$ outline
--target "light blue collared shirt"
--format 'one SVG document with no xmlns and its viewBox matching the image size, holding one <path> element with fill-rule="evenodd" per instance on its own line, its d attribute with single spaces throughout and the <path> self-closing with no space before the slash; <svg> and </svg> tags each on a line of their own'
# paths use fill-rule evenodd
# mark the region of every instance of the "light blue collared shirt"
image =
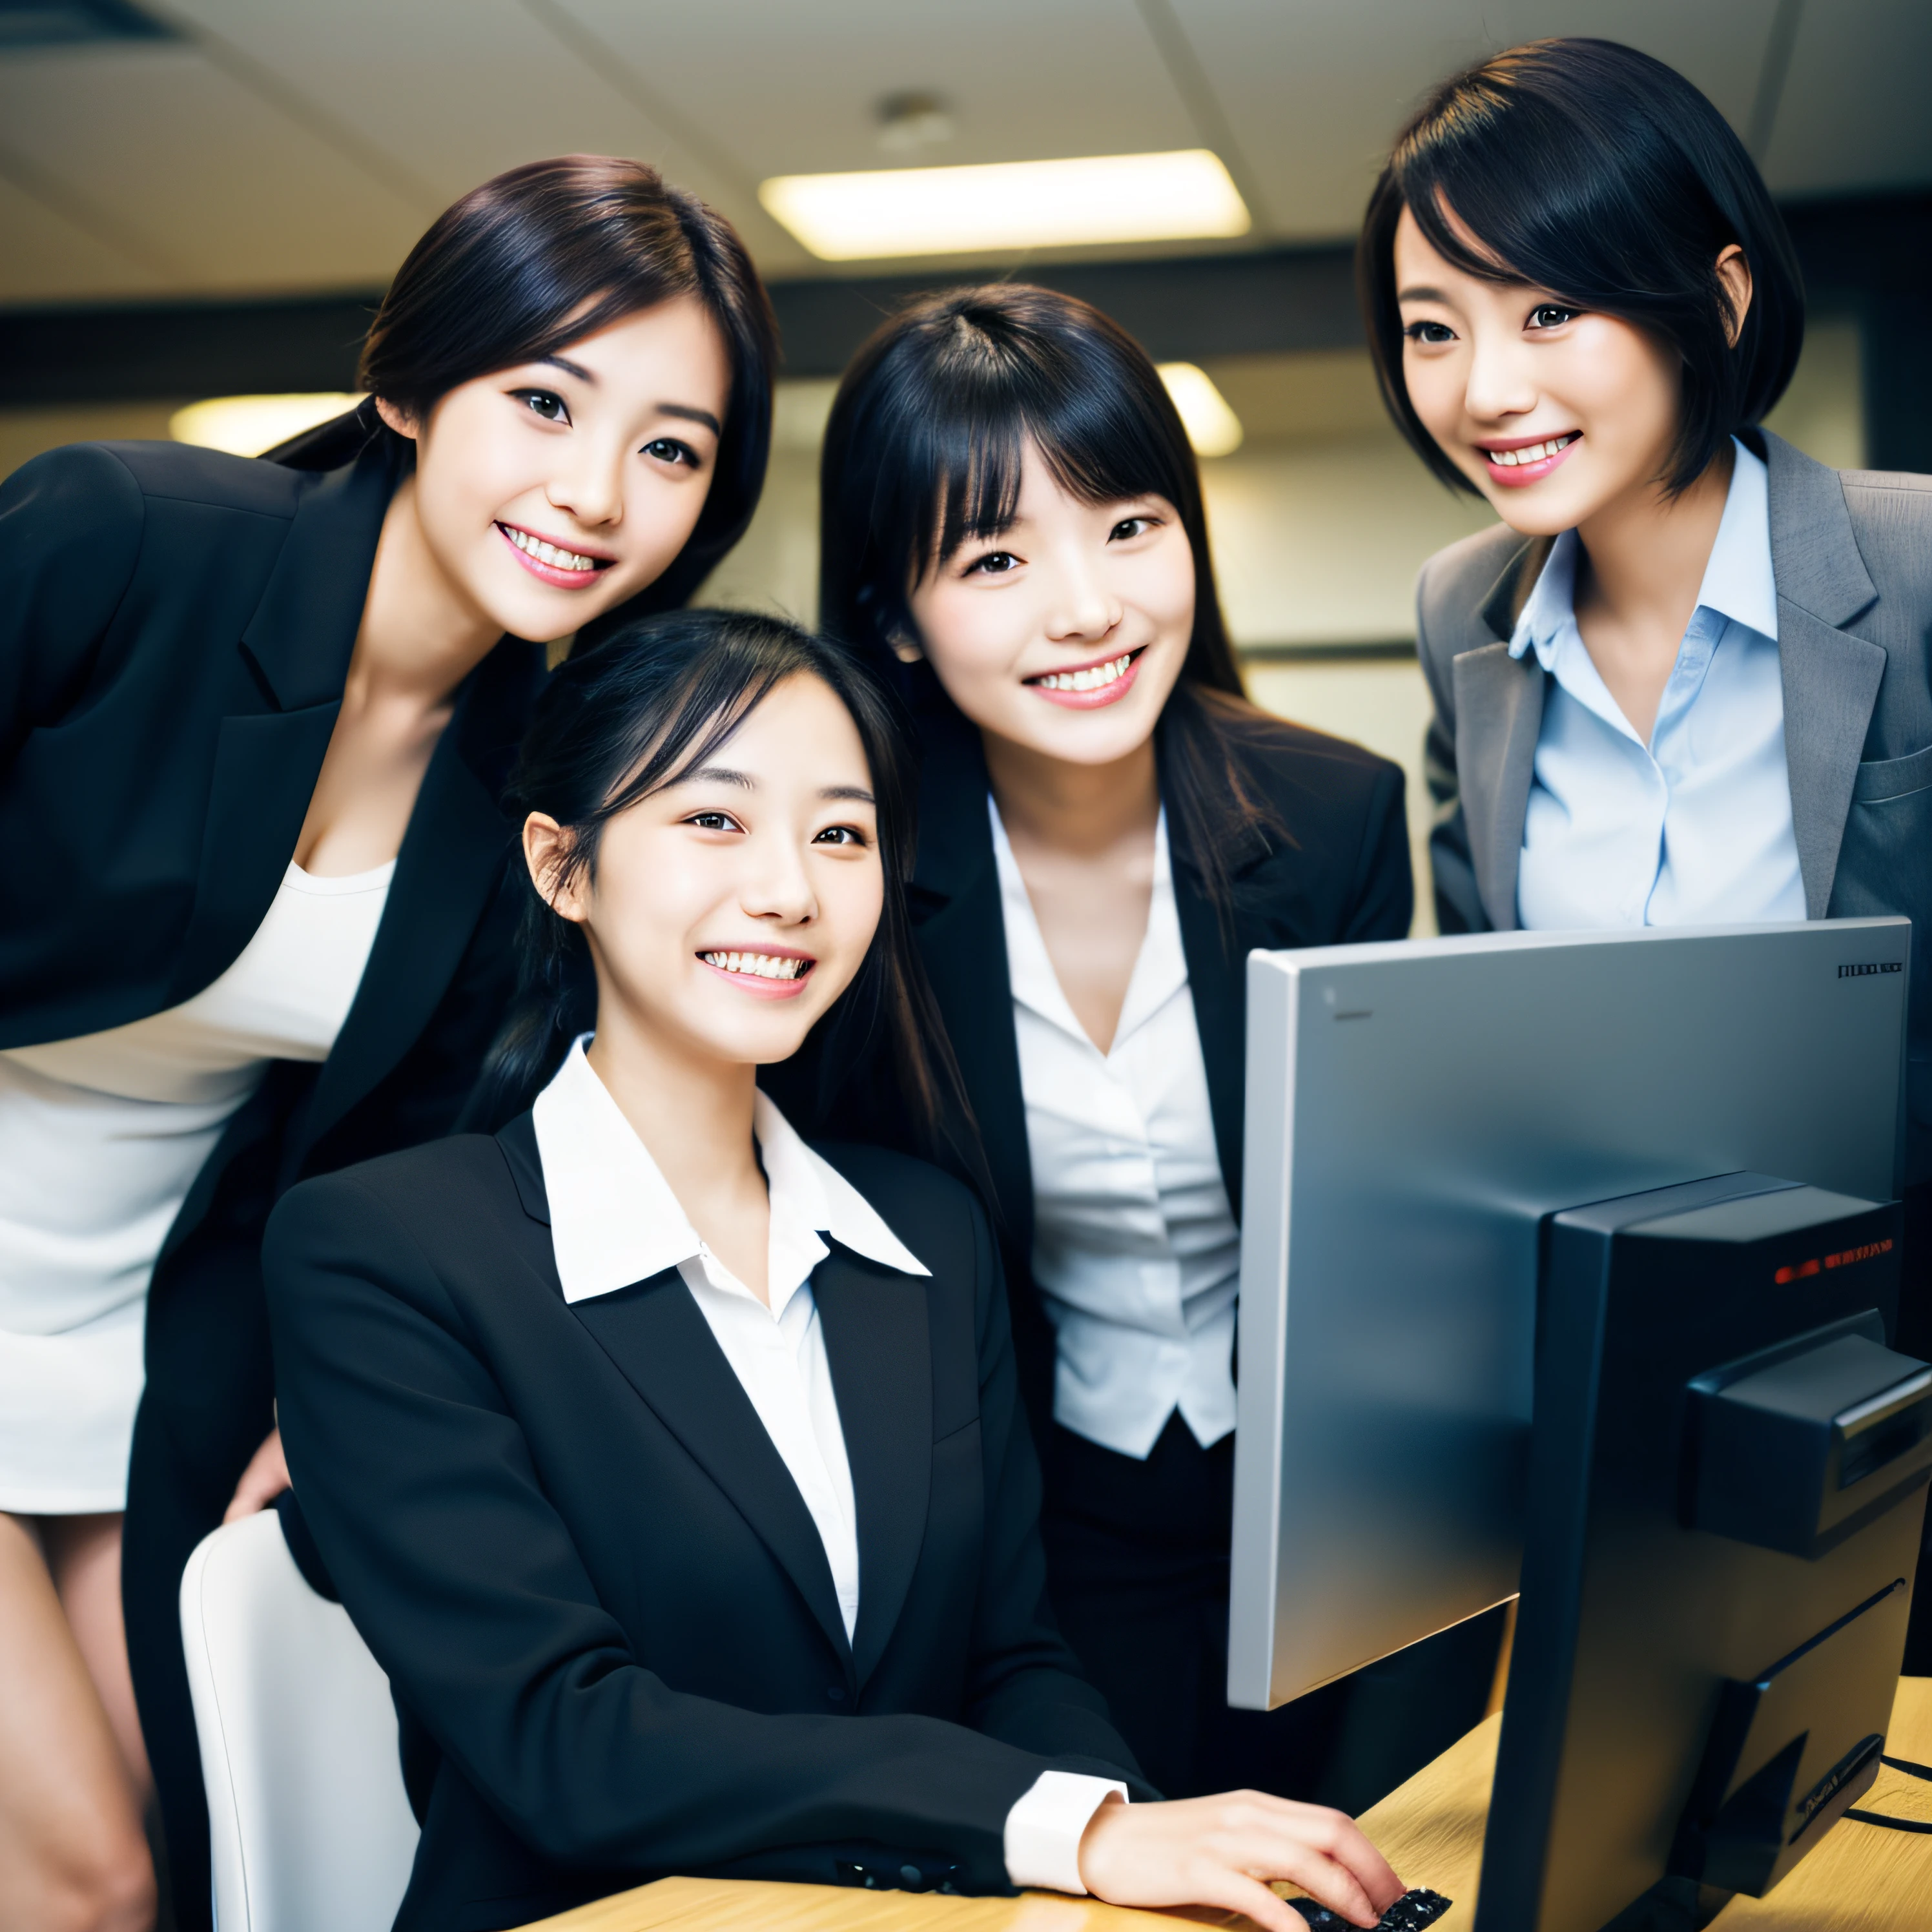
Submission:
<svg viewBox="0 0 1932 1932">
<path fill-rule="evenodd" d="M 1520 862 L 1516 910 L 1523 928 L 1547 929 L 1802 920 L 1807 916 L 1787 776 L 1766 466 L 1740 443 L 1718 535 L 1648 744 L 1640 740 L 1606 688 L 1577 629 L 1573 598 L 1580 544 L 1574 530 L 1559 536 L 1519 620 L 1508 648 L 1514 658 L 1532 649 L 1549 678 Z"/>
</svg>

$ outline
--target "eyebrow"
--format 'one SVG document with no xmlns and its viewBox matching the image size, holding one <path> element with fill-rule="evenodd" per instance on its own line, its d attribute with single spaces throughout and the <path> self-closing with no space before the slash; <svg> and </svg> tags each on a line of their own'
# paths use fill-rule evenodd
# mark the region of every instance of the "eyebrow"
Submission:
<svg viewBox="0 0 1932 1932">
<path fill-rule="evenodd" d="M 540 364 L 555 367 L 591 386 L 596 385 L 597 378 L 590 370 L 560 355 L 551 354 L 538 358 Z"/>
<path fill-rule="evenodd" d="M 844 785 L 836 785 L 821 788 L 819 795 L 823 799 L 850 800 L 872 805 L 877 803 L 874 794 L 864 787 Z"/>
<path fill-rule="evenodd" d="M 756 782 L 747 774 L 734 769 L 709 764 L 681 773 L 673 782 L 680 785 L 704 782 L 722 784 L 749 792 L 758 789 Z"/>
<path fill-rule="evenodd" d="M 1448 298 L 1442 291 L 1432 286 L 1424 285 L 1405 288 L 1398 292 L 1398 301 L 1432 301 L 1448 305 Z"/>
<path fill-rule="evenodd" d="M 712 412 L 697 407 L 666 402 L 656 406 L 660 414 L 699 423 L 722 437 L 722 424 Z M 593 371 L 559 354 L 550 354 L 538 358 L 540 365 L 554 367 L 594 388 L 598 380 Z"/>
</svg>

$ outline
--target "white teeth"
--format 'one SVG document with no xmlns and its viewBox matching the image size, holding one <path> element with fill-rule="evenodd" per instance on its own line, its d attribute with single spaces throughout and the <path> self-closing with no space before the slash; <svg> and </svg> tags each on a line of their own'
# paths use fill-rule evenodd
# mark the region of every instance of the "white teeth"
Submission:
<svg viewBox="0 0 1932 1932">
<path fill-rule="evenodd" d="M 807 962 L 796 958 L 752 952 L 713 951 L 700 953 L 700 958 L 720 970 L 772 980 L 792 980 L 800 977 Z"/>
<path fill-rule="evenodd" d="M 1542 460 L 1561 451 L 1576 439 L 1575 432 L 1520 449 L 1487 452 L 1490 461 L 1501 466 L 1515 466 Z"/>
<path fill-rule="evenodd" d="M 559 548 L 508 525 L 500 525 L 514 545 L 520 550 L 554 567 L 582 573 L 596 569 L 597 560 Z"/>
<path fill-rule="evenodd" d="M 1032 681 L 1042 689 L 1085 692 L 1112 683 L 1124 675 L 1133 661 L 1133 654 L 1130 652 L 1105 664 L 1071 673 L 1049 674 Z"/>
</svg>

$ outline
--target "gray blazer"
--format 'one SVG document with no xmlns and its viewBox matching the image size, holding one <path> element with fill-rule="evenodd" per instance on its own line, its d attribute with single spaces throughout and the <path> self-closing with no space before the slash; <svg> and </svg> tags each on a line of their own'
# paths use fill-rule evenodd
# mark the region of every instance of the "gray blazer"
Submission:
<svg viewBox="0 0 1932 1932">
<path fill-rule="evenodd" d="M 1747 436 L 1768 461 L 1773 573 L 1777 584 L 1786 754 L 1796 840 L 1809 918 L 1904 914 L 1916 922 L 1910 986 L 1908 1181 L 1932 1179 L 1932 477 L 1835 470 L 1816 463 L 1768 431 Z M 1430 854 L 1438 918 L 1444 932 L 1515 928 L 1518 866 L 1546 681 L 1533 652 L 1512 660 L 1507 644 L 1551 545 L 1500 526 L 1450 546 L 1425 565 L 1418 586 L 1418 652 L 1435 707 L 1425 746 L 1428 783 L 1436 804 Z"/>
</svg>

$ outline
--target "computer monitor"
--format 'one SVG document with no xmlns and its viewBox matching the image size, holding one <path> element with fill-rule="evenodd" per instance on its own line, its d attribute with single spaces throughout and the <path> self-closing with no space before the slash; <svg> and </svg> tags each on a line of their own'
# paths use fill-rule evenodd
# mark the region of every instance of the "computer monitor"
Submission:
<svg viewBox="0 0 1932 1932">
<path fill-rule="evenodd" d="M 1268 1709 L 1508 1598 L 1517 1591 L 1523 1540 L 1540 1226 L 1562 1210 L 1719 1174 L 1751 1172 L 1877 1202 L 1899 1192 L 1909 921 L 1891 918 L 1742 928 L 1498 934 L 1251 956 L 1228 1700 Z"/>
</svg>

